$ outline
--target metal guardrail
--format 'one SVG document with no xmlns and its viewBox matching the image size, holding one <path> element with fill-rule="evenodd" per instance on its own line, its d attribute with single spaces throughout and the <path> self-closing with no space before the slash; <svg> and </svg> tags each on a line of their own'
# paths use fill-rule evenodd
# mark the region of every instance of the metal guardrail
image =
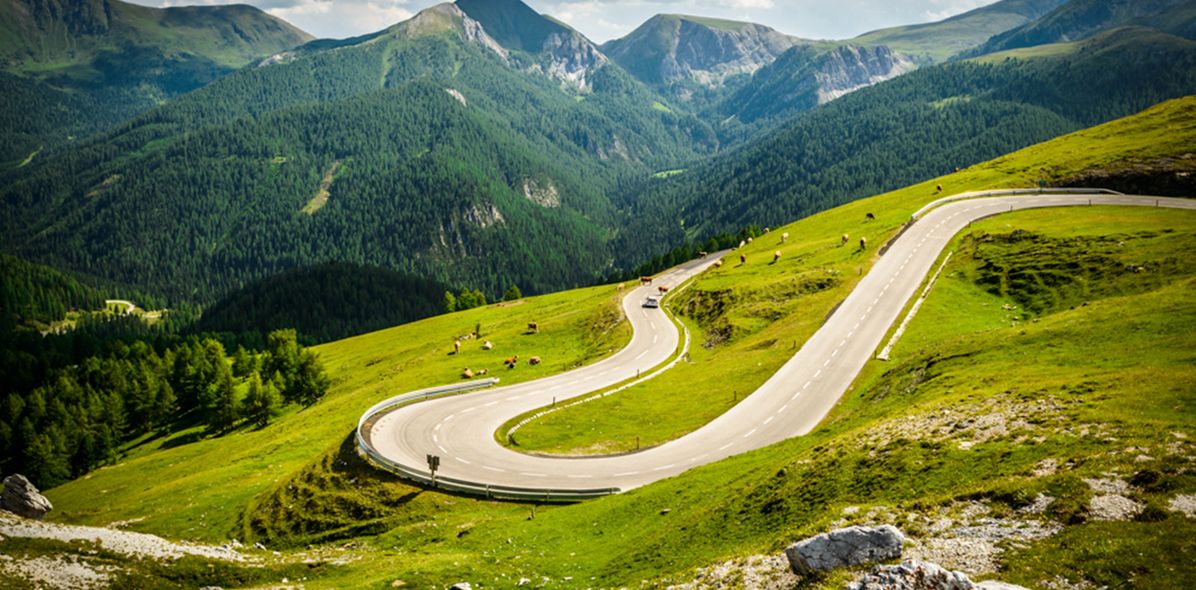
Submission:
<svg viewBox="0 0 1196 590">
<path fill-rule="evenodd" d="M 956 201 L 983 197 L 1044 194 L 1099 194 L 1122 195 L 1123 193 L 1107 189 L 1093 188 L 1032 188 L 1028 189 L 1005 189 L 965 192 L 938 199 L 927 204 L 911 215 L 911 220 L 917 220 L 927 212 L 943 204 Z"/>
<path fill-rule="evenodd" d="M 453 394 L 491 386 L 499 382 L 498 377 L 464 383 L 430 388 L 402 394 L 382 401 L 368 409 L 360 418 L 356 430 L 356 440 L 359 451 L 374 465 L 410 481 L 437 489 L 496 499 L 551 502 L 574 502 L 619 493 L 620 488 L 566 489 L 543 488 L 482 484 L 441 476 L 433 477 L 430 472 L 410 467 L 384 457 L 374 449 L 366 430 L 367 425 L 372 426 L 373 419 L 399 406 L 445 395 Z"/>
</svg>

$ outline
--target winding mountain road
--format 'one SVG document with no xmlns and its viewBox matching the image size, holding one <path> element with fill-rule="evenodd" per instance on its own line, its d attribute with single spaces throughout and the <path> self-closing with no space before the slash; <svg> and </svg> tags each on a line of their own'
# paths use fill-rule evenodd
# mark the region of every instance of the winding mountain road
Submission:
<svg viewBox="0 0 1196 590">
<path fill-rule="evenodd" d="M 511 417 L 618 383 L 664 362 L 676 351 L 680 337 L 674 324 L 658 309 L 642 309 L 639 304 L 654 287 L 636 287 L 624 299 L 624 309 L 635 331 L 630 344 L 617 354 L 592 365 L 545 379 L 401 406 L 368 425 L 368 440 L 378 454 L 409 469 L 426 471 L 425 458 L 429 453 L 442 457 L 438 475 L 475 484 L 564 490 L 603 488 L 630 489 L 664 479 L 695 467 L 811 432 L 831 410 L 873 354 L 952 237 L 972 222 L 999 213 L 1031 208 L 1100 205 L 1131 205 L 1196 210 L 1196 200 L 1101 194 L 1036 194 L 968 199 L 946 203 L 926 213 L 897 238 L 824 325 L 775 374 L 745 400 L 700 429 L 668 443 L 629 455 L 587 458 L 555 458 L 523 454 L 501 446 L 493 435 Z M 673 286 L 713 264 L 713 258 L 684 264 L 658 279 Z"/>
</svg>

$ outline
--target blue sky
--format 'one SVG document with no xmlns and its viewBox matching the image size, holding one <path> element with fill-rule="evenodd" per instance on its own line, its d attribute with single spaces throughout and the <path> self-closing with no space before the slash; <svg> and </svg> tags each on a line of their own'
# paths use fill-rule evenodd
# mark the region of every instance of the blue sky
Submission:
<svg viewBox="0 0 1196 590">
<path fill-rule="evenodd" d="M 557 17 L 598 42 L 625 35 L 652 15 L 660 13 L 679 13 L 744 20 L 764 24 L 789 34 L 810 38 L 843 39 L 877 28 L 939 20 L 989 3 L 994 0 L 524 0 L 537 11 Z M 319 37 L 341 38 L 375 31 L 411 17 L 416 12 L 439 2 L 435 0 L 236 0 L 254 5 L 282 18 Z M 233 3 L 226 0 L 131 0 L 137 3 L 154 6 Z"/>
</svg>

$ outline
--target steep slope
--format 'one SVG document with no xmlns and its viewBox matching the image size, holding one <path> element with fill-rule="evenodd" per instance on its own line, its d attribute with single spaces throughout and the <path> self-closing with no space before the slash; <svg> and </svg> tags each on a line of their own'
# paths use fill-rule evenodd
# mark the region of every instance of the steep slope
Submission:
<svg viewBox="0 0 1196 590">
<path fill-rule="evenodd" d="M 870 47 L 845 44 L 826 51 L 807 46 L 794 47 L 783 54 L 772 63 L 761 68 L 752 78 L 750 82 L 720 104 L 722 114 L 750 124 L 762 118 L 781 118 L 810 109 L 860 89 L 913 71 L 917 66 L 913 61 L 885 46 Z"/>
<path fill-rule="evenodd" d="M 1175 496 L 1196 494 L 1192 465 L 1190 405 L 1196 292 L 1192 288 L 1192 220 L 1168 211 L 1095 208 L 1020 213 L 977 224 L 974 239 L 955 257 L 890 363 L 873 362 L 835 413 L 813 434 L 722 462 L 626 494 L 568 507 L 531 506 L 463 498 L 407 485 L 359 460 L 350 434 L 362 409 L 398 391 L 455 381 L 462 365 L 501 359 L 473 349 L 461 357 L 445 355 L 446 335 L 466 333 L 480 322 L 506 354 L 555 349 L 571 363 L 582 333 L 602 323 L 576 322 L 614 294 L 612 287 L 529 299 L 526 304 L 455 314 L 319 347 L 336 385 L 317 406 L 284 416 L 268 427 L 190 444 L 149 441 L 114 465 L 47 492 L 57 508 L 50 519 L 90 525 L 132 520 L 130 529 L 186 539 L 260 541 L 283 554 L 280 561 L 309 558 L 308 585 L 344 587 L 442 587 L 464 580 L 501 588 L 520 578 L 551 580 L 551 587 L 661 587 L 694 580 L 695 569 L 734 560 L 723 569 L 740 574 L 749 555 L 774 554 L 796 539 L 849 523 L 896 524 L 918 541 L 907 550 L 990 548 L 965 567 L 985 566 L 1026 587 L 1050 587 L 1043 581 L 1113 585 L 1128 571 L 1149 588 L 1186 588 L 1193 583 L 1186 559 L 1194 521 L 1166 507 Z M 709 314 L 724 314 L 749 329 L 698 362 L 665 393 L 730 401 L 732 388 L 766 378 L 777 361 L 792 354 L 788 340 L 794 323 L 816 324 L 838 299 L 778 301 L 777 290 L 803 277 L 836 276 L 845 283 L 872 263 L 872 254 L 834 246 L 844 228 L 868 227 L 880 242 L 934 196 L 934 181 L 962 190 L 1035 185 L 1042 170 L 1049 181 L 1123 162 L 1178 159 L 1189 153 L 1196 128 L 1195 101 L 1186 98 L 1112 124 L 1055 140 L 962 172 L 793 223 L 783 270 L 772 264 L 727 265 L 695 286 L 710 298 Z M 1109 477 L 1136 482 L 1121 491 L 1148 509 L 1134 522 L 1101 522 L 1089 508 L 1094 485 Z M 1052 278 L 1072 267 L 1071 281 L 1019 281 L 995 295 L 974 280 L 987 261 L 1011 276 Z M 1026 296 L 1046 297 L 1064 294 L 1034 321 L 1010 322 Z M 1021 529 L 1049 534 L 994 543 L 991 533 Z M 814 589 L 842 588 L 850 573 L 805 582 Z M 759 238 L 747 250 L 757 260 L 778 246 Z M 526 321 L 536 319 L 552 332 L 520 336 Z M 1092 270 L 1116 274 L 1116 282 L 1080 281 Z M 1150 263 L 1147 273 L 1125 272 L 1122 260 Z M 504 381 L 529 377 L 523 367 L 505 374 Z M 644 430 L 656 427 L 641 414 L 634 419 Z M 879 213 L 866 227 L 863 212 Z M 1069 306 L 1080 294 L 1089 305 Z"/>
<path fill-rule="evenodd" d="M 549 76 L 580 91 L 591 91 L 596 75 L 609 61 L 598 47 L 580 33 L 560 22 L 537 13 L 520 0 L 458 0 L 455 5 L 480 24 L 502 47 L 529 55 L 531 60 L 524 66 Z"/>
<path fill-rule="evenodd" d="M 661 14 L 653 17 L 626 36 L 603 44 L 602 50 L 640 81 L 662 88 L 668 88 L 679 83 L 687 83 L 704 87 L 719 87 L 732 76 L 748 75 L 769 64 L 792 46 L 809 42 L 783 34 L 771 28 L 753 23 L 719 20 L 685 15 Z"/>
<path fill-rule="evenodd" d="M 169 98 L 193 90 L 241 66 L 312 39 L 309 35 L 257 9 L 244 5 L 158 9 L 112 0 L 4 0 L 0 7 L 0 67 L 5 73 L 2 116 L 7 124 L 4 144 L 0 146 L 0 162 L 19 161 L 43 145 L 63 144 L 72 135 L 82 135 L 114 124 Z"/>
<path fill-rule="evenodd" d="M 344 263 L 327 263 L 293 269 L 255 282 L 229 294 L 204 311 L 194 330 L 200 332 L 220 332 L 239 333 L 254 331 L 264 335 L 275 329 L 296 329 L 302 343 L 309 344 L 340 339 L 422 319 L 442 312 L 444 294 L 448 288 L 440 283 L 380 268 Z"/>
<path fill-rule="evenodd" d="M 713 234 L 753 224 L 769 226 L 894 187 L 905 185 L 1061 134 L 1138 110 L 1158 101 L 1196 92 L 1196 42 L 1146 29 L 1124 29 L 1047 54 L 983 63 L 959 62 L 927 68 L 854 93 L 801 116 L 768 135 L 683 174 L 656 181 L 635 199 L 636 221 L 622 234 L 620 252 L 652 248 L 641 239 L 647 229 L 641 220 L 669 218 L 683 219 L 685 225 L 668 228 L 676 244 L 687 238 L 703 240 Z"/>
<path fill-rule="evenodd" d="M 586 284 L 607 271 L 612 259 L 606 239 L 617 221 L 608 194 L 627 181 L 696 157 L 713 146 L 708 128 L 695 118 L 652 108 L 657 98 L 615 66 L 587 73 L 588 92 L 580 94 L 538 71 L 526 71 L 516 51 L 506 50 L 457 6 L 444 3 L 376 35 L 281 53 L 259 67 L 242 69 L 65 154 L 33 163 L 8 177 L 1 190 L 3 246 L 67 268 L 81 268 L 178 299 L 207 302 L 247 282 L 298 265 L 334 260 L 370 264 L 480 289 L 494 297 L 515 282 L 529 294 Z"/>
<path fill-rule="evenodd" d="M 938 22 L 889 28 L 866 33 L 851 40 L 855 44 L 871 46 L 884 45 L 924 62 L 940 62 L 963 51 L 983 44 L 992 36 L 1008 31 L 1043 16 L 1068 0 L 1002 0 Z"/>
<path fill-rule="evenodd" d="M 0 254 L 0 329 L 0 339 L 6 337 L 9 331 L 19 326 L 46 325 L 64 318 L 67 312 L 74 309 L 94 310 L 104 308 L 104 297 L 100 292 L 52 268 L 34 264 L 15 257 Z"/>
<path fill-rule="evenodd" d="M 995 36 L 982 46 L 971 51 L 968 55 L 978 55 L 1011 49 L 1080 40 L 1099 32 L 1118 27 L 1139 24 L 1154 25 L 1163 30 L 1190 31 L 1193 13 L 1196 4 L 1190 0 L 1070 0 L 1051 12 L 1033 21 Z M 1186 19 L 1177 18 L 1186 12 Z"/>
</svg>

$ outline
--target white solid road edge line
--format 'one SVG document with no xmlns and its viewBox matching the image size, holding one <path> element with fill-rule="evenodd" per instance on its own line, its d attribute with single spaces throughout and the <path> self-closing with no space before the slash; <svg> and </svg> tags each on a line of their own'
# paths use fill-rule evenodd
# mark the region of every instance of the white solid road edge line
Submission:
<svg viewBox="0 0 1196 590">
<path fill-rule="evenodd" d="M 927 298 L 930 293 L 933 286 L 953 254 L 953 252 L 949 252 L 946 256 L 936 272 L 930 279 L 926 287 L 920 296 L 914 303 L 909 311 L 882 351 L 875 357 L 879 360 L 888 361 L 893 348 L 902 335 L 922 304 Z"/>
</svg>

